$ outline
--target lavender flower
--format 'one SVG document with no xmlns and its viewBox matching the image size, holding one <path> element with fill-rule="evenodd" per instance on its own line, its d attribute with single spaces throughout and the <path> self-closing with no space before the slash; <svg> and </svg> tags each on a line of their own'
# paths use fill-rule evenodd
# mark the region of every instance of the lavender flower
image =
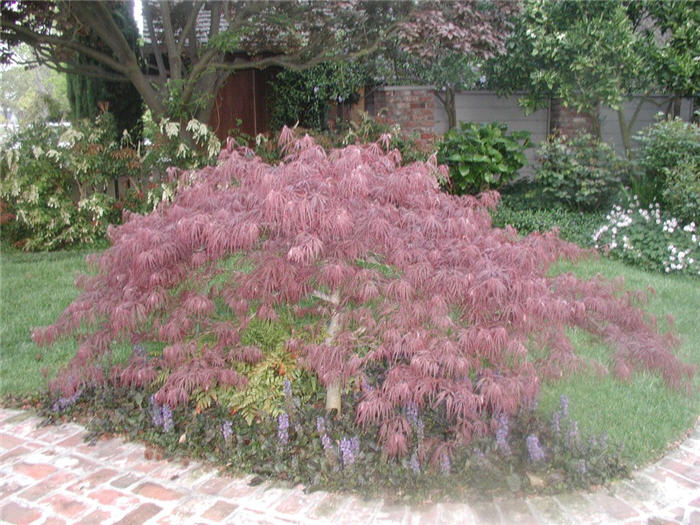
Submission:
<svg viewBox="0 0 700 525">
<path fill-rule="evenodd" d="M 342 457 L 343 467 L 347 468 L 353 465 L 359 453 L 359 438 L 354 437 L 349 439 L 347 438 L 343 438 L 340 443 L 340 449 Z"/>
<path fill-rule="evenodd" d="M 419 474 L 420 472 L 420 463 L 418 458 L 417 451 L 414 451 L 409 461 L 409 466 L 413 473 L 415 474 Z"/>
<path fill-rule="evenodd" d="M 534 434 L 528 436 L 526 440 L 527 449 L 530 457 L 531 461 L 535 463 L 544 460 L 545 456 L 544 452 L 540 445 L 538 438 Z"/>
<path fill-rule="evenodd" d="M 57 401 L 52 404 L 51 411 L 54 412 L 60 412 L 75 404 L 82 394 L 83 390 L 81 389 L 69 397 L 60 397 Z"/>
<path fill-rule="evenodd" d="M 563 394 L 560 397 L 560 408 L 563 419 L 568 417 L 569 400 L 567 396 Z"/>
<path fill-rule="evenodd" d="M 406 415 L 409 422 L 414 428 L 417 425 L 418 417 L 418 406 L 413 402 L 411 401 L 406 404 L 405 409 Z"/>
<path fill-rule="evenodd" d="M 325 420 L 322 416 L 318 416 L 316 420 L 316 425 L 318 433 L 321 435 L 325 434 L 326 429 L 325 428 Z"/>
<path fill-rule="evenodd" d="M 166 404 L 162 408 L 162 419 L 163 429 L 165 432 L 169 432 L 173 430 L 174 426 L 172 409 Z"/>
<path fill-rule="evenodd" d="M 227 420 L 223 422 L 222 427 L 222 432 L 223 438 L 226 443 L 228 443 L 231 441 L 233 433 L 232 424 L 231 420 Z"/>
<path fill-rule="evenodd" d="M 500 413 L 498 421 L 498 427 L 496 433 L 496 439 L 498 448 L 505 454 L 510 454 L 511 450 L 509 445 L 507 441 L 509 432 L 508 420 L 508 416 L 503 413 Z"/>
<path fill-rule="evenodd" d="M 286 399 L 289 400 L 292 398 L 292 392 L 291 383 L 289 380 L 285 379 L 283 382 L 283 392 Z"/>
<path fill-rule="evenodd" d="M 553 413 L 552 418 L 552 428 L 555 434 L 558 435 L 561 433 L 561 427 L 560 420 L 561 416 L 559 411 L 558 410 Z"/>
<path fill-rule="evenodd" d="M 289 417 L 287 413 L 283 413 L 278 416 L 278 438 L 282 445 L 286 445 L 288 442 Z"/>
<path fill-rule="evenodd" d="M 327 455 L 333 452 L 333 446 L 329 437 L 325 433 L 321 436 L 321 440 L 323 448 Z"/>
<path fill-rule="evenodd" d="M 587 473 L 587 469 L 586 462 L 584 459 L 580 459 L 576 464 L 575 468 L 580 474 L 584 475 Z"/>
<path fill-rule="evenodd" d="M 161 427 L 163 424 L 163 417 L 162 410 L 161 406 L 157 403 L 155 399 L 155 395 L 150 396 L 150 406 L 151 404 L 150 410 L 151 414 L 152 422 L 155 427 Z"/>
<path fill-rule="evenodd" d="M 451 469 L 451 462 L 449 456 L 446 452 L 443 452 L 440 457 L 440 470 L 442 474 L 449 474 L 449 473 Z"/>
</svg>

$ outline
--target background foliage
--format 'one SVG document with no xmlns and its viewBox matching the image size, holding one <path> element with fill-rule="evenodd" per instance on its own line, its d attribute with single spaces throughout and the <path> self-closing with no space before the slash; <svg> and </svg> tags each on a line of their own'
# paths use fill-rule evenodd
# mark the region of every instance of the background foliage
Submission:
<svg viewBox="0 0 700 525">
<path fill-rule="evenodd" d="M 543 204 L 550 206 L 554 205 L 577 211 L 594 211 L 606 208 L 616 199 L 629 179 L 631 168 L 629 163 L 616 154 L 613 147 L 586 133 L 580 133 L 571 138 L 559 136 L 542 143 L 538 151 L 538 162 L 535 172 L 535 182 L 541 190 Z"/>
<path fill-rule="evenodd" d="M 450 182 L 446 186 L 450 192 L 458 195 L 473 194 L 502 187 L 515 178 L 519 169 L 528 162 L 523 151 L 530 146 L 529 132 L 516 132 L 508 133 L 506 124 L 495 122 L 486 124 L 462 122 L 459 127 L 449 130 L 438 144 L 438 162 L 446 164 L 450 167 Z"/>
</svg>

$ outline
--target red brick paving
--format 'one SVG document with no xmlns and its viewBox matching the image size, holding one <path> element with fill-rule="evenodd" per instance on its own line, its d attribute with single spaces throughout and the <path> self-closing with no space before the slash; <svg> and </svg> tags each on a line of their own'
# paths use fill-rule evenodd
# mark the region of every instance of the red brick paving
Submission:
<svg viewBox="0 0 700 525">
<path fill-rule="evenodd" d="M 40 419 L 28 413 L 0 408 L 0 523 L 35 523 L 44 525 L 117 523 L 140 525 L 201 523 L 266 524 L 326 524 L 330 525 L 439 524 L 581 523 L 668 524 L 678 523 L 700 525 L 700 428 L 678 449 L 659 462 L 636 473 L 630 478 L 589 493 L 579 492 L 549 497 L 518 498 L 442 503 L 416 508 L 360 499 L 352 496 L 319 492 L 306 495 L 302 487 L 286 488 L 267 483 L 257 486 L 248 485 L 249 478 L 235 478 L 219 474 L 214 468 L 195 462 L 184 464 L 157 459 L 141 445 L 125 442 L 118 438 L 101 439 L 93 447 L 83 442 L 86 432 L 75 424 L 39 427 Z"/>
</svg>

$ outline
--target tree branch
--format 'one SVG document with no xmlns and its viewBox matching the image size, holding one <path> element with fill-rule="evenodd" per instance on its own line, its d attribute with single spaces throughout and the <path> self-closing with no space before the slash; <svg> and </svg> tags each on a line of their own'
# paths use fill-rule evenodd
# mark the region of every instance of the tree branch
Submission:
<svg viewBox="0 0 700 525">
<path fill-rule="evenodd" d="M 196 21 L 204 3 L 202 0 L 194 3 L 181 35 L 180 40 L 177 44 L 178 55 L 181 55 L 184 49 L 184 42 L 189 39 L 190 44 L 195 50 L 197 44 L 196 39 L 196 35 L 194 30 Z"/>
<path fill-rule="evenodd" d="M 115 71 L 125 74 L 127 68 L 122 64 L 115 60 L 110 56 L 74 41 L 51 35 L 46 35 L 32 31 L 24 27 L 12 24 L 3 19 L 0 23 L 1 27 L 15 33 L 19 40 L 35 48 L 43 44 L 72 50 L 94 59 Z"/>
<path fill-rule="evenodd" d="M 178 48 L 176 44 L 173 29 L 169 3 L 165 0 L 161 0 L 160 2 L 162 22 L 163 24 L 164 37 L 168 54 L 170 77 L 178 80 L 182 78 L 182 66 L 181 59 Z"/>
<path fill-rule="evenodd" d="M 167 75 L 167 71 L 164 64 L 161 51 L 156 38 L 155 29 L 152 12 L 148 0 L 143 3 L 144 14 L 146 18 L 146 22 L 148 26 L 148 30 L 150 34 L 150 45 L 155 58 L 158 69 L 160 82 L 165 82 Z"/>
</svg>

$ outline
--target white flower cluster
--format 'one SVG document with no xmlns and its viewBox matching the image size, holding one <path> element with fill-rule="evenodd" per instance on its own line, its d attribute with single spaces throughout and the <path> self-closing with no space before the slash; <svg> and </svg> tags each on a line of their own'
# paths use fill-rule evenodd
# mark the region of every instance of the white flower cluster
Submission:
<svg viewBox="0 0 700 525">
<path fill-rule="evenodd" d="M 688 256 L 693 250 L 691 247 L 686 250 L 679 250 L 672 243 L 667 247 L 670 253 L 667 265 L 665 267 L 665 272 L 669 273 L 672 271 L 678 271 L 683 270 L 687 267 L 691 267 L 695 262 L 694 258 Z"/>
<path fill-rule="evenodd" d="M 692 273 L 700 275 L 700 264 L 696 264 L 700 254 L 700 246 L 697 235 L 697 226 L 694 221 L 682 227 L 676 218 L 662 218 L 662 212 L 658 203 L 653 203 L 646 209 L 640 207 L 639 201 L 635 195 L 627 210 L 616 204 L 606 216 L 606 222 L 591 236 L 596 249 L 602 248 L 610 252 L 617 252 L 629 259 L 638 260 L 642 258 L 647 247 L 649 237 L 636 235 L 634 244 L 631 239 L 635 227 L 645 223 L 645 229 L 656 229 L 659 238 L 666 239 L 668 255 L 662 261 L 663 268 L 666 273 L 677 272 Z M 640 233 L 638 227 L 635 232 Z"/>
</svg>

